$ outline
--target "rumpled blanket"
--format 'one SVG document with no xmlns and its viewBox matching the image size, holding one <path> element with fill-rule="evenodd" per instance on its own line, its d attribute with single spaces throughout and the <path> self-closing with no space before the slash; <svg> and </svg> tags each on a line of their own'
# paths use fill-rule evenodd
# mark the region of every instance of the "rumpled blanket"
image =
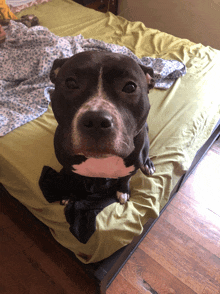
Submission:
<svg viewBox="0 0 220 294">
<path fill-rule="evenodd" d="M 50 92 L 55 88 L 48 77 L 54 60 L 58 58 L 67 58 L 77 53 L 90 50 L 107 51 L 124 54 L 131 57 L 139 63 L 153 68 L 155 73 L 156 83 L 155 88 L 168 89 L 177 79 L 186 73 L 186 66 L 180 62 L 173 60 L 165 60 L 158 58 L 143 57 L 141 60 L 125 47 L 113 44 L 108 44 L 98 40 L 90 39 L 84 39 L 82 35 L 62 37 L 57 36 L 50 32 L 47 28 L 40 26 L 33 27 L 28 29 L 25 25 L 11 21 L 9 25 L 3 29 L 6 31 L 6 41 L 0 45 L 0 136 L 4 135 L 16 128 L 42 115 L 47 110 L 50 100 Z"/>
</svg>

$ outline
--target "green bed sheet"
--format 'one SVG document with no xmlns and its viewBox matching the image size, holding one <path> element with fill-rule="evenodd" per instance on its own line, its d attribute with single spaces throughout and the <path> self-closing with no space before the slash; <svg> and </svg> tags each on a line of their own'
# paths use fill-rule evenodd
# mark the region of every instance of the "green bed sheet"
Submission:
<svg viewBox="0 0 220 294">
<path fill-rule="evenodd" d="M 124 205 L 115 203 L 105 208 L 97 217 L 96 231 L 86 244 L 82 244 L 69 232 L 69 225 L 66 221 L 63 207 L 58 202 L 50 204 L 45 200 L 38 185 L 39 178 L 44 165 L 48 165 L 58 171 L 62 168 L 55 157 L 53 143 L 54 133 L 57 125 L 50 106 L 47 112 L 37 119 L 26 124 L 11 132 L 0 139 L 0 180 L 11 195 L 17 199 L 29 209 L 35 216 L 49 227 L 54 238 L 61 244 L 75 253 L 80 260 L 85 263 L 97 262 L 109 256 L 122 247 L 130 243 L 134 237 L 142 232 L 143 226 L 150 217 L 156 218 L 168 200 L 171 191 L 179 179 L 189 167 L 197 151 L 205 142 L 220 117 L 219 73 L 220 63 L 220 51 L 182 39 L 178 38 L 151 28 L 146 28 L 142 22 L 131 22 L 110 13 L 104 14 L 84 7 L 69 0 L 54 0 L 25 10 L 17 15 L 34 14 L 38 17 L 41 25 L 46 27 L 57 35 L 64 36 L 81 34 L 86 38 L 92 38 L 125 46 L 134 52 L 139 58 L 146 56 L 167 59 L 173 59 L 183 62 L 187 67 L 187 74 L 183 77 L 178 79 L 169 90 L 163 90 L 153 89 L 149 95 L 151 107 L 148 119 L 150 143 L 150 156 L 156 167 L 156 173 L 151 177 L 146 177 L 139 170 L 131 181 L 131 200 Z"/>
</svg>

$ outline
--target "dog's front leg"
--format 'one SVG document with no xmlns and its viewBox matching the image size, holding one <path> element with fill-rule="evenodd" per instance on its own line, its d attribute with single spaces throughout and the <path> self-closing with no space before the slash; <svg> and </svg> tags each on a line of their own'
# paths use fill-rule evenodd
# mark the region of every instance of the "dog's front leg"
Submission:
<svg viewBox="0 0 220 294">
<path fill-rule="evenodd" d="M 131 176 L 130 175 L 119 179 L 118 182 L 118 186 L 116 194 L 117 198 L 120 203 L 120 204 L 124 204 L 129 200 L 130 196 L 130 184 L 129 186 Z"/>
</svg>

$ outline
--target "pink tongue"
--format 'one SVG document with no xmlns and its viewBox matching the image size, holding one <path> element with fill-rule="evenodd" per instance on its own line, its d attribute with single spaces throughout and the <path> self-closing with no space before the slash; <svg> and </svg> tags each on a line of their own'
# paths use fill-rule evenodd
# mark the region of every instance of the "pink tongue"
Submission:
<svg viewBox="0 0 220 294">
<path fill-rule="evenodd" d="M 134 166 L 126 167 L 122 158 L 115 156 L 110 156 L 112 157 L 102 158 L 89 158 L 84 162 L 79 165 L 72 165 L 73 169 L 74 167 L 74 172 L 75 172 L 83 176 L 91 177 L 110 178 L 116 178 L 123 177 L 128 175 L 132 172 L 134 171 Z"/>
</svg>

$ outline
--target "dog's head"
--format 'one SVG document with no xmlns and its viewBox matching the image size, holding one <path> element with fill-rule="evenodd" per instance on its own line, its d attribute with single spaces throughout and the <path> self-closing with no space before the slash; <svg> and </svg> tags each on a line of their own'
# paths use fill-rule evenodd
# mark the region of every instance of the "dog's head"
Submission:
<svg viewBox="0 0 220 294">
<path fill-rule="evenodd" d="M 82 155 L 88 158 L 91 157 L 99 158 L 114 155 L 125 158 L 134 150 L 134 139 L 142 129 L 146 121 L 150 106 L 148 98 L 148 92 L 154 85 L 154 76 L 152 68 L 146 67 L 138 64 L 131 58 L 121 54 L 105 52 L 90 51 L 77 54 L 70 58 L 55 60 L 50 75 L 51 80 L 55 85 L 55 89 L 51 97 L 53 112 L 58 123 L 58 127 L 55 135 L 55 147 L 57 158 L 63 166 L 68 163 L 74 155 Z"/>
</svg>

